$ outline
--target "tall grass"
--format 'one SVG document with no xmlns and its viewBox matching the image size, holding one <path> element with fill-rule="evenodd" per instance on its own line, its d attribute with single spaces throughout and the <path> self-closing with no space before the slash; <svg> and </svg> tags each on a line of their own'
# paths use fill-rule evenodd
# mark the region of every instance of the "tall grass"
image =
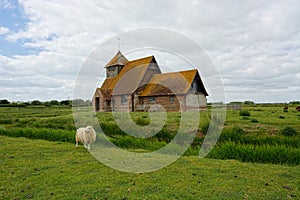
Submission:
<svg viewBox="0 0 300 200">
<path fill-rule="evenodd" d="M 101 128 L 105 134 L 111 137 L 116 137 L 121 138 L 118 136 L 127 136 L 128 134 L 124 132 L 114 123 L 102 123 L 100 124 Z M 154 136 L 149 139 L 153 138 L 157 139 L 159 141 L 163 141 L 167 143 L 170 142 L 174 135 L 173 135 L 165 128 L 164 128 L 158 132 L 155 136 Z"/>
<path fill-rule="evenodd" d="M 295 148 L 300 148 L 300 135 L 298 134 L 293 134 L 293 136 L 289 136 L 282 134 L 275 135 L 261 134 L 246 134 L 246 133 L 242 128 L 235 126 L 236 127 L 232 127 L 223 129 L 222 133 L 218 141 L 218 144 L 223 144 L 229 142 L 235 142 L 241 144 L 252 144 L 257 146 L 264 145 L 281 145 L 290 147 Z M 285 127 L 282 131 L 286 130 L 286 128 Z"/>
<path fill-rule="evenodd" d="M 129 149 L 142 149 L 150 151 L 154 151 L 159 149 L 165 146 L 166 144 L 167 143 L 162 141 L 162 142 L 156 140 L 150 140 L 139 138 L 134 137 L 130 136 L 122 136 L 124 137 L 116 138 L 110 138 L 111 142 L 112 142 L 119 147 Z"/>
<path fill-rule="evenodd" d="M 23 137 L 31 139 L 41 139 L 51 141 L 57 141 L 74 143 L 75 141 L 75 132 L 73 131 L 56 130 L 43 128 L 39 129 L 31 128 L 14 128 L 10 129 L 0 128 L 0 135 L 3 135 L 13 137 Z"/>
<path fill-rule="evenodd" d="M 122 131 L 115 123 L 109 122 L 105 123 L 101 122 L 103 123 L 100 123 L 101 128 L 103 132 L 107 135 L 111 137 L 118 136 L 123 136 L 128 135 Z"/>
<path fill-rule="evenodd" d="M 216 147 L 210 152 L 208 156 L 209 158 L 224 159 L 236 159 L 245 162 L 267 163 L 278 164 L 287 164 L 296 165 L 300 164 L 300 149 L 296 148 L 289 147 L 281 145 L 267 145 L 269 144 L 258 146 L 251 144 L 238 144 L 233 142 L 229 142 L 222 145 Z"/>
</svg>

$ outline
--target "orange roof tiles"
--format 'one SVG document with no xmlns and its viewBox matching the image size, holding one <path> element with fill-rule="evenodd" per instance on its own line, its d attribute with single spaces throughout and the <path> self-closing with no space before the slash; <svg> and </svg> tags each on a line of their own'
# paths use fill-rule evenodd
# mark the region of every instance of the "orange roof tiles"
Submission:
<svg viewBox="0 0 300 200">
<path fill-rule="evenodd" d="M 140 86 L 139 85 L 147 69 L 147 68 L 151 62 L 153 60 L 154 56 L 151 56 L 147 57 L 131 61 L 128 61 L 120 72 L 116 77 L 108 78 L 106 78 L 100 89 L 102 94 L 105 98 L 109 99 L 112 94 L 116 95 L 127 94 L 132 94 L 136 88 Z"/>
<path fill-rule="evenodd" d="M 189 90 L 192 83 L 197 72 L 196 68 L 193 70 L 184 71 L 178 72 L 174 72 L 161 74 L 157 74 L 152 77 L 140 96 L 152 96 L 160 95 L 181 94 L 186 94 Z"/>
</svg>

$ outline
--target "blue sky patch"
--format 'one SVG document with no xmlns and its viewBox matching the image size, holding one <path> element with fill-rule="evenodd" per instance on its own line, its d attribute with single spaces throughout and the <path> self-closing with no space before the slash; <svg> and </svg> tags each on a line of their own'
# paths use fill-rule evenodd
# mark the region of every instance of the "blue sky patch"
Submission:
<svg viewBox="0 0 300 200">
<path fill-rule="evenodd" d="M 40 50 L 33 48 L 28 48 L 23 46 L 24 41 L 15 41 L 15 42 L 6 40 L 7 35 L 10 34 L 14 33 L 26 28 L 26 26 L 29 21 L 29 20 L 24 13 L 23 8 L 16 0 L 12 0 L 10 1 L 2 1 L 0 4 L 0 26 L 3 27 L 8 28 L 9 32 L 5 34 L 0 35 L 0 54 L 6 56 L 11 57 L 14 55 L 20 55 L 35 54 Z"/>
</svg>

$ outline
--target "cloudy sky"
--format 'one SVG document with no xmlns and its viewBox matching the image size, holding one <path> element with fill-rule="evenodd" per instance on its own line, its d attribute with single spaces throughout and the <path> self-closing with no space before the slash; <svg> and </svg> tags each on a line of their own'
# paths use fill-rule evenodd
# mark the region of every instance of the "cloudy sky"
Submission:
<svg viewBox="0 0 300 200">
<path fill-rule="evenodd" d="M 117 1 L 89 0 L 85 1 L 69 0 L 60 1 L 52 0 L 0 0 L 0 99 L 7 99 L 11 101 L 49 100 L 54 99 L 72 99 L 74 82 L 81 67 L 88 56 L 98 45 L 123 32 L 148 27 L 168 29 L 187 36 L 202 46 L 215 64 L 222 78 L 226 95 L 226 102 L 251 100 L 257 102 L 288 102 L 300 99 L 300 1 L 296 0 L 278 1 L 274 0 L 258 1 L 232 1 L 170 1 L 166 0 L 162 1 Z"/>
</svg>

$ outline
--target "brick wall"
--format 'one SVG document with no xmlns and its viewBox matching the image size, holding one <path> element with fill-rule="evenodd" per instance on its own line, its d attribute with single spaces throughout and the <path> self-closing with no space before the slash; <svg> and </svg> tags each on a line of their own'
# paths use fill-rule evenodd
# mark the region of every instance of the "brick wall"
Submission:
<svg viewBox="0 0 300 200">
<path fill-rule="evenodd" d="M 201 109 L 206 108 L 206 97 L 202 94 L 197 94 L 196 98 L 189 95 L 179 95 L 161 96 L 143 97 L 139 97 L 136 94 L 133 96 L 134 100 L 134 111 L 149 111 L 150 108 L 152 109 L 150 111 L 177 111 L 184 110 L 182 111 L 197 109 L 200 107 Z M 110 110 L 117 111 L 132 111 L 132 95 L 118 95 L 111 98 L 110 104 L 108 107 L 107 103 L 102 96 L 101 93 L 96 91 L 92 103 L 93 103 L 94 111 L 112 111 Z M 96 110 L 96 103 L 99 102 L 99 110 Z M 99 101 L 96 101 L 96 98 L 99 98 Z M 199 107 L 195 107 L 195 105 L 199 105 Z M 126 101 L 123 101 L 125 97 Z"/>
<path fill-rule="evenodd" d="M 142 97 L 142 101 L 143 105 L 139 104 L 140 108 L 137 108 L 137 110 L 142 110 L 142 108 L 146 111 L 147 111 L 152 107 L 151 111 L 162 111 L 161 107 L 163 107 L 163 110 L 170 111 L 178 111 L 182 110 L 184 111 L 197 109 L 206 107 L 206 98 L 204 94 L 197 94 L 196 96 L 184 95 L 180 95 L 174 96 L 176 95 L 166 96 L 158 96 L 146 97 Z M 153 106 L 158 104 L 161 106 L 157 106 L 153 107 Z"/>
<path fill-rule="evenodd" d="M 143 105 L 145 111 L 148 111 L 152 105 L 152 111 L 162 111 L 159 106 L 153 107 L 153 106 L 158 104 L 162 106 L 164 110 L 169 111 L 179 111 L 180 109 L 180 102 L 179 102 L 182 97 L 177 97 L 174 95 L 170 96 L 160 96 L 146 97 L 142 97 L 142 101 Z"/>
</svg>

